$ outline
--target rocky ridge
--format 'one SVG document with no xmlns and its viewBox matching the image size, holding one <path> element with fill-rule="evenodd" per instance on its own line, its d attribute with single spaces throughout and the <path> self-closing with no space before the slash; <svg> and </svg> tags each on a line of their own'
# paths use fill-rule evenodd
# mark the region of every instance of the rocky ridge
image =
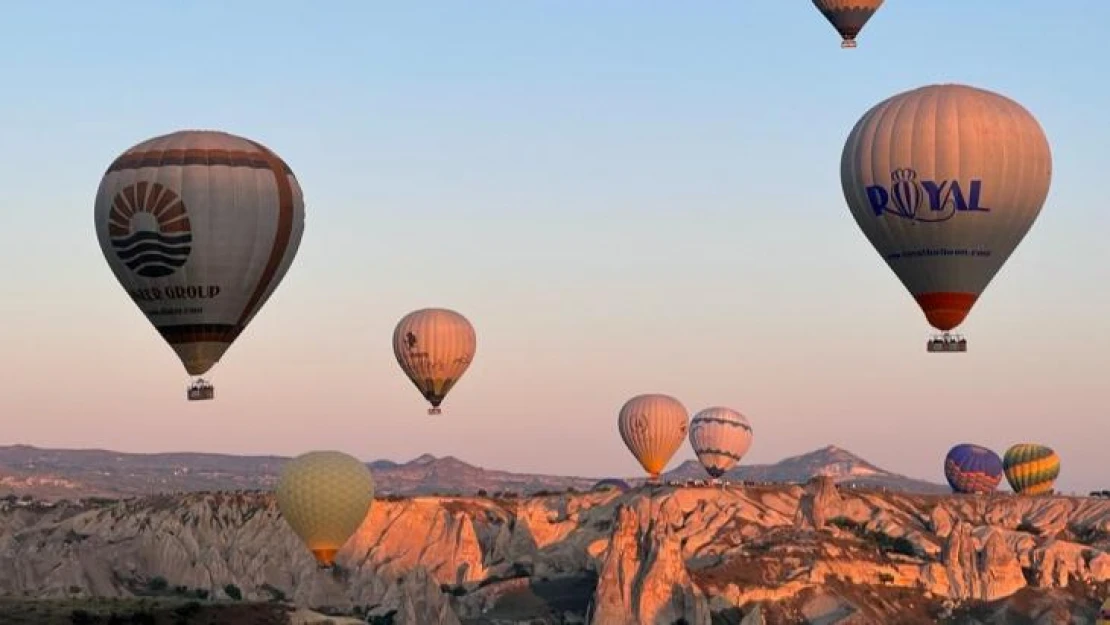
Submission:
<svg viewBox="0 0 1110 625">
<path fill-rule="evenodd" d="M 169 589 L 221 600 L 233 585 L 246 601 L 287 601 L 321 611 L 338 611 L 397 624 L 589 623 L 599 625 L 674 623 L 1005 623 L 1017 613 L 1031 623 L 1055 623 L 1061 613 L 1092 616 L 1110 584 L 1110 502 L 1098 498 L 912 495 L 838 486 L 831 476 L 800 486 L 736 487 L 643 487 L 623 494 L 615 491 L 527 498 L 393 497 L 378 500 L 355 537 L 339 552 L 337 570 L 320 570 L 282 520 L 270 495 L 259 493 L 207 493 L 141 498 L 96 504 L 4 505 L 0 512 L 0 572 L 0 595 L 60 598 L 120 597 L 146 593 L 158 582 Z"/>
<path fill-rule="evenodd" d="M 60 450 L 18 445 L 0 448 L 0 495 L 29 496 L 41 499 L 73 499 L 99 497 L 148 496 L 156 493 L 246 490 L 270 490 L 276 485 L 282 467 L 288 458 L 276 456 L 243 456 L 196 453 L 131 454 L 105 450 Z M 438 458 L 427 453 L 403 464 L 382 459 L 368 463 L 381 494 L 428 495 L 432 494 L 475 495 L 478 491 L 529 494 L 546 491 L 588 490 L 597 482 L 596 478 L 525 474 L 477 467 L 450 456 Z M 730 481 L 801 483 L 816 475 L 833 475 L 842 483 L 924 493 L 947 493 L 946 487 L 885 471 L 836 446 L 827 447 L 767 465 L 742 465 L 725 475 Z M 707 476 L 697 461 L 687 461 L 666 475 L 669 480 L 705 480 Z M 635 485 L 641 482 L 639 478 L 627 480 Z"/>
</svg>

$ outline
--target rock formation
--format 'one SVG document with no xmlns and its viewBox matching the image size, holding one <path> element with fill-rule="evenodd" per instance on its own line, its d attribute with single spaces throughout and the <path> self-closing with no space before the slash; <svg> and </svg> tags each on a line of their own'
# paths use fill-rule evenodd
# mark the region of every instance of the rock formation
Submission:
<svg viewBox="0 0 1110 625">
<path fill-rule="evenodd" d="M 615 491 L 515 499 L 432 497 L 378 499 L 357 535 L 338 553 L 336 570 L 321 570 L 283 521 L 268 493 L 202 493 L 85 504 L 2 503 L 0 516 L 0 595 L 68 598 L 161 595 L 295 604 L 303 608 L 399 624 L 588 623 L 609 625 L 743 623 L 935 623 L 945 615 L 985 624 L 1024 613 L 1031 623 L 1068 609 L 1090 614 L 1110 588 L 1110 501 L 1089 498 L 992 496 L 920 496 L 849 487 L 821 478 L 802 486 L 644 487 L 622 494 Z"/>
</svg>

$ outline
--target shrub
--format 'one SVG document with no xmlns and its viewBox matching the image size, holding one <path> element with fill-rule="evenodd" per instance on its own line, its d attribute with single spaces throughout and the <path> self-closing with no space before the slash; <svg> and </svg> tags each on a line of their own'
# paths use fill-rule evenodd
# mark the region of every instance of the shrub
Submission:
<svg viewBox="0 0 1110 625">
<path fill-rule="evenodd" d="M 380 616 L 367 616 L 367 625 L 394 625 L 395 619 L 395 615 L 397 614 L 397 610 L 390 610 L 390 611 Z"/>
<path fill-rule="evenodd" d="M 261 588 L 270 594 L 272 601 L 279 602 L 285 601 L 286 597 L 285 593 L 281 590 L 267 583 L 264 583 Z"/>
<path fill-rule="evenodd" d="M 199 603 L 195 601 L 191 601 L 174 609 L 174 613 L 183 619 L 187 619 L 199 613 L 202 609 Z"/>
<path fill-rule="evenodd" d="M 242 592 L 236 585 L 232 584 L 228 584 L 224 587 L 224 591 L 227 596 L 236 601 L 242 600 Z"/>
</svg>

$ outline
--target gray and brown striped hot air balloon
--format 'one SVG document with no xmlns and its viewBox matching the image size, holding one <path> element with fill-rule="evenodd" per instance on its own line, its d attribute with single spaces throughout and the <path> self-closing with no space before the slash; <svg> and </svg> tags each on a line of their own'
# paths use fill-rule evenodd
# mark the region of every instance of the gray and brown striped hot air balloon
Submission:
<svg viewBox="0 0 1110 625">
<path fill-rule="evenodd" d="M 190 375 L 199 376 L 211 369 L 264 305 L 288 271 L 297 252 L 304 227 L 304 203 L 301 189 L 289 166 L 267 148 L 255 141 L 222 132 L 189 130 L 156 137 L 131 147 L 111 164 L 101 180 L 95 200 L 94 225 L 103 255 L 121 285 L 176 353 Z M 189 399 L 211 399 L 211 385 L 199 379 L 190 389 Z"/>
<path fill-rule="evenodd" d="M 440 405 L 471 364 L 476 350 L 476 334 L 474 328 L 464 316 L 452 310 L 441 308 L 428 308 L 411 312 L 400 320 L 393 333 L 393 347 L 395 356 L 402 370 L 431 405 L 428 414 L 432 415 L 441 414 Z"/>
<path fill-rule="evenodd" d="M 711 477 L 718 478 L 738 464 L 750 447 L 753 435 L 751 425 L 746 417 L 733 409 L 722 407 L 710 407 L 699 412 L 691 419 L 689 434 L 690 443 L 700 462 Z"/>
</svg>

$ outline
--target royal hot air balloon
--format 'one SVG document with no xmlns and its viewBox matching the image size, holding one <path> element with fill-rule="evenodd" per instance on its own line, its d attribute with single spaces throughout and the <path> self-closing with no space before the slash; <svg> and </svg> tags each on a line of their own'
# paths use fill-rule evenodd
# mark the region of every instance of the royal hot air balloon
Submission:
<svg viewBox="0 0 1110 625">
<path fill-rule="evenodd" d="M 691 445 L 703 467 L 711 477 L 718 478 L 739 463 L 751 444 L 753 435 L 751 426 L 747 418 L 737 411 L 724 407 L 711 407 L 698 412 L 690 421 L 689 436 Z"/>
<path fill-rule="evenodd" d="M 928 341 L 928 351 L 966 351 L 966 342 L 947 333 L 961 324 L 979 297 L 1031 227 L 1044 204 L 1050 185 L 1052 164 L 1049 144 L 1040 125 L 1026 109 L 1004 96 L 973 87 L 951 84 L 927 86 L 896 95 L 874 106 L 855 124 L 844 146 L 841 164 L 842 189 L 852 214 L 864 234 L 916 300 L 931 325 L 945 334 Z"/>
<path fill-rule="evenodd" d="M 407 377 L 412 381 L 432 407 L 428 411 L 429 415 L 441 414 L 440 405 L 468 368 L 474 357 L 476 349 L 476 336 L 474 328 L 465 317 L 455 311 L 441 308 L 429 308 L 415 311 L 404 316 L 396 326 L 393 336 L 393 348 L 397 361 Z"/>
<path fill-rule="evenodd" d="M 944 467 L 945 476 L 953 492 L 969 494 L 994 492 L 1002 479 L 1003 469 L 1002 461 L 996 453 L 989 449 L 975 444 L 966 443 L 957 445 L 950 449 L 946 456 Z"/>
<path fill-rule="evenodd" d="M 374 484 L 370 471 L 364 464 L 349 455 L 335 451 L 312 451 L 295 458 L 283 467 L 276 491 L 277 504 L 284 519 L 302 540 L 322 567 L 333 565 L 335 555 L 357 530 L 363 522 L 373 502 Z"/>
<path fill-rule="evenodd" d="M 659 394 L 646 394 L 634 397 L 626 402 L 620 411 L 618 419 L 619 432 L 625 444 L 653 480 L 658 480 L 663 469 L 680 446 L 687 433 L 688 411 L 676 398 Z"/>
<path fill-rule="evenodd" d="M 1021 443 L 1012 446 L 1005 452 L 1003 460 L 1004 471 L 1008 482 L 1015 493 L 1025 495 L 1052 494 L 1054 484 L 1060 473 L 1060 460 L 1055 451 L 1046 446 L 1029 443 Z"/>
<path fill-rule="evenodd" d="M 883 4 L 883 0 L 812 0 L 814 4 L 842 37 L 841 48 L 857 48 L 855 39 L 864 26 Z"/>
<path fill-rule="evenodd" d="M 128 149 L 111 164 L 99 184 L 94 212 L 96 234 L 108 265 L 133 301 L 176 353 L 189 374 L 197 377 L 209 371 L 247 326 L 280 283 L 294 259 L 303 233 L 304 207 L 302 192 L 290 168 L 273 152 L 253 140 L 215 131 L 181 131 L 147 140 Z M 189 388 L 189 399 L 212 399 L 214 389 L 201 378 Z"/>
</svg>

